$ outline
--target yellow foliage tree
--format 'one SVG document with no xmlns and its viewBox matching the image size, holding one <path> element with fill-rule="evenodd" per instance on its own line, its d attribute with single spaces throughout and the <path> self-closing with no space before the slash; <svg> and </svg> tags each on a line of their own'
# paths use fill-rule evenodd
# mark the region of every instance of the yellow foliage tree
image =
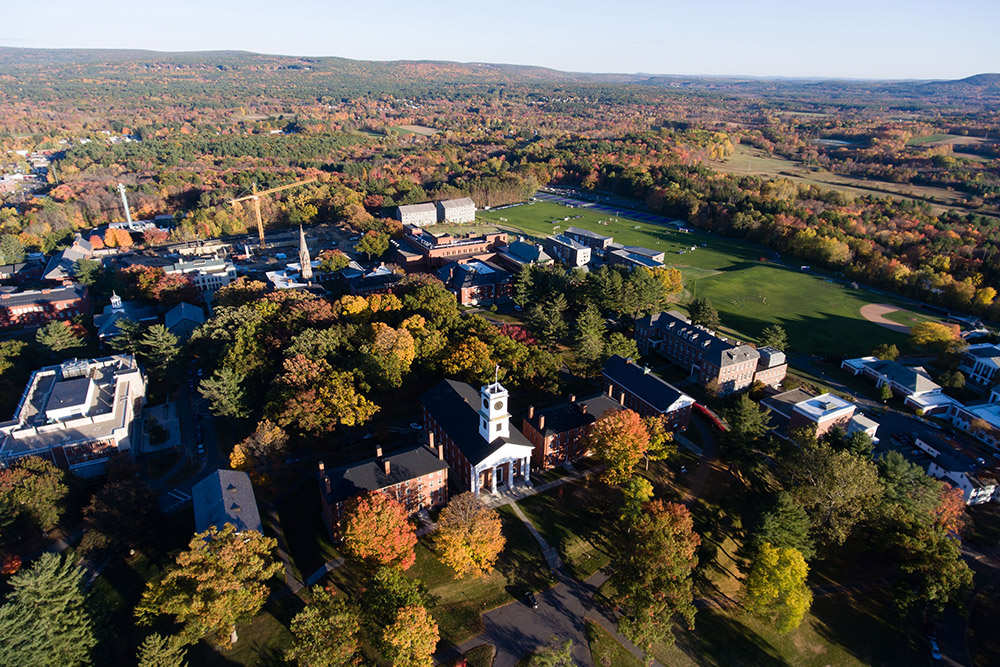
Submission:
<svg viewBox="0 0 1000 667">
<path fill-rule="evenodd" d="M 495 511 L 485 506 L 474 494 L 467 492 L 453 498 L 441 512 L 438 520 L 439 526 L 436 539 L 441 555 L 441 561 L 455 570 L 458 577 L 463 578 L 469 575 L 483 576 L 491 571 L 505 544 L 500 517 Z"/>
<path fill-rule="evenodd" d="M 798 627 L 812 603 L 812 594 L 805 582 L 808 574 L 808 566 L 800 551 L 793 548 L 776 548 L 765 542 L 760 549 L 744 584 L 743 591 L 744 605 L 748 612 L 768 620 L 780 632 L 788 632 Z"/>
</svg>

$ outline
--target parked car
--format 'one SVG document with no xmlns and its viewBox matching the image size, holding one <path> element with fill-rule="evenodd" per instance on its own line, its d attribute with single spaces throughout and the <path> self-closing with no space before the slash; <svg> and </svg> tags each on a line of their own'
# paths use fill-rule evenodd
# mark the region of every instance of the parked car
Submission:
<svg viewBox="0 0 1000 667">
<path fill-rule="evenodd" d="M 533 609 L 538 609 L 538 604 L 536 596 L 531 592 L 526 593 L 526 601 L 527 605 Z"/>
<path fill-rule="evenodd" d="M 197 452 L 199 456 L 203 456 L 205 453 L 205 449 L 203 443 L 199 443 L 197 447 Z"/>
<path fill-rule="evenodd" d="M 932 661 L 942 661 L 943 657 L 941 653 L 937 642 L 935 637 L 931 636 L 932 637 L 928 637 L 928 647 Z"/>
</svg>

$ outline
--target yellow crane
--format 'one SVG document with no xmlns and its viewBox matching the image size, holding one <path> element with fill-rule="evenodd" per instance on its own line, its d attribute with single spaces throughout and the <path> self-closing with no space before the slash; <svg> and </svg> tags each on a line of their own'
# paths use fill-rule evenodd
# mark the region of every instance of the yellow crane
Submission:
<svg viewBox="0 0 1000 667">
<path fill-rule="evenodd" d="M 239 202 L 250 200 L 253 202 L 254 211 L 259 235 L 261 250 L 265 248 L 264 232 L 259 202 L 261 197 L 266 195 L 271 194 L 284 190 L 314 182 L 317 180 L 315 177 L 304 180 L 258 192 L 256 182 L 254 182 L 252 194 L 246 196 L 228 200 L 229 204 L 234 205 Z"/>
</svg>

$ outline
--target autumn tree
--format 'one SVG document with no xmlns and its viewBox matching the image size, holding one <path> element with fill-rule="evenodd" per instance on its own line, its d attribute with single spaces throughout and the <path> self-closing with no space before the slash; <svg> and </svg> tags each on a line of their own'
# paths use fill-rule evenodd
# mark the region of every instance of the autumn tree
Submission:
<svg viewBox="0 0 1000 667">
<path fill-rule="evenodd" d="M 148 246 L 157 246 L 166 243 L 169 239 L 169 233 L 165 230 L 154 227 L 145 230 L 142 235 L 144 244 Z"/>
<path fill-rule="evenodd" d="M 482 576 L 492 571 L 494 565 L 505 544 L 500 517 L 495 511 L 487 507 L 473 493 L 467 492 L 452 498 L 448 504 L 441 512 L 438 519 L 439 528 L 435 540 L 443 562 L 454 570 L 460 579 L 469 575 Z"/>
<path fill-rule="evenodd" d="M 183 638 L 178 636 L 172 636 L 166 637 L 157 633 L 153 633 L 145 638 L 139 648 L 137 655 L 138 667 L 186 667 L 186 649 Z"/>
<path fill-rule="evenodd" d="M 374 256 L 378 257 L 384 254 L 389 248 L 389 235 L 381 232 L 373 231 L 368 231 L 359 239 L 355 246 L 357 252 L 365 253 L 369 260 Z"/>
<path fill-rule="evenodd" d="M 619 621 L 619 630 L 649 657 L 655 644 L 674 645 L 672 628 L 675 617 L 683 617 L 689 627 L 693 627 L 695 613 L 692 574 L 697 562 L 696 551 L 701 540 L 693 530 L 693 522 L 687 507 L 654 499 L 647 506 L 628 534 L 623 537 L 620 554 L 614 577 L 613 601 L 622 608 L 623 614 Z"/>
<path fill-rule="evenodd" d="M 843 544 L 855 525 L 869 514 L 875 507 L 882 492 L 875 464 L 846 450 L 835 450 L 828 444 L 820 442 L 797 450 L 786 463 L 781 472 L 792 498 L 802 506 L 810 516 L 815 534 L 828 544 Z"/>
<path fill-rule="evenodd" d="M 92 664 L 91 651 L 97 642 L 83 586 L 85 572 L 60 554 L 44 553 L 30 567 L 15 574 L 8 583 L 11 591 L 0 610 L 0 665 L 16 665 L 75 666 Z"/>
<path fill-rule="evenodd" d="M 365 351 L 364 363 L 371 371 L 374 378 L 373 382 L 384 388 L 398 388 L 402 385 L 403 379 L 409 372 L 416 355 L 416 346 L 412 334 L 405 328 L 396 329 L 382 322 L 377 322 L 372 325 L 372 341 Z"/>
<path fill-rule="evenodd" d="M 642 419 L 649 435 L 649 443 L 645 453 L 646 470 L 648 470 L 650 460 L 659 461 L 666 460 L 677 454 L 677 446 L 673 438 L 673 434 L 667 430 L 667 423 L 663 415 L 652 415 Z"/>
<path fill-rule="evenodd" d="M 84 524 L 84 533 L 80 546 L 81 551 L 93 557 L 102 554 L 123 555 L 133 548 L 141 548 L 150 545 L 154 538 L 152 518 L 156 509 L 155 496 L 147 485 L 137 477 L 124 475 L 116 479 L 109 479 L 93 496 L 83 512 Z"/>
<path fill-rule="evenodd" d="M 650 270 L 655 277 L 662 285 L 666 294 L 669 295 L 676 294 L 682 291 L 683 287 L 683 279 L 681 271 L 674 267 L 664 267 L 666 266 Z"/>
<path fill-rule="evenodd" d="M 380 492 L 371 492 L 356 497 L 347 503 L 340 525 L 344 546 L 349 555 L 371 567 L 390 566 L 406 570 L 415 562 L 415 547 L 417 540 L 414 527 L 408 518 L 408 512 L 402 503 Z"/>
<path fill-rule="evenodd" d="M 69 322 L 58 320 L 52 320 L 36 332 L 35 339 L 39 344 L 54 353 L 61 352 L 68 349 L 77 348 L 83 346 L 83 338 L 77 333 Z"/>
<path fill-rule="evenodd" d="M 277 389 L 271 400 L 267 411 L 271 419 L 284 428 L 294 425 L 300 432 L 319 433 L 331 431 L 338 425 L 353 426 L 367 421 L 380 409 L 360 392 L 355 374 L 350 371 L 335 370 L 326 359 L 312 360 L 300 354 L 285 360 L 282 374 L 277 381 Z"/>
<path fill-rule="evenodd" d="M 812 603 L 812 594 L 807 585 L 808 567 L 802 554 L 793 548 L 778 548 L 764 542 L 759 548 L 743 586 L 742 595 L 744 605 L 748 612 L 768 620 L 779 632 L 786 633 L 798 627 Z"/>
<path fill-rule="evenodd" d="M 873 356 L 881 360 L 896 361 L 899 357 L 900 353 L 898 347 L 893 344 L 888 344 L 882 343 L 873 350 L 872 355 Z"/>
<path fill-rule="evenodd" d="M 959 343 L 962 339 L 959 324 L 947 324 L 930 321 L 916 322 L 910 329 L 910 341 L 913 345 L 935 350 L 942 351 L 955 344 Z"/>
<path fill-rule="evenodd" d="M 215 292 L 215 308 L 224 307 L 237 308 L 251 303 L 261 298 L 267 291 L 267 285 L 260 281 L 251 280 L 241 275 L 234 281 L 222 287 Z"/>
<path fill-rule="evenodd" d="M 349 259 L 347 255 L 341 251 L 337 250 L 325 250 L 319 255 L 318 259 L 319 263 L 317 268 L 324 273 L 333 273 L 347 267 L 349 263 Z"/>
<path fill-rule="evenodd" d="M 400 609 L 393 622 L 384 629 L 381 636 L 381 645 L 383 652 L 395 667 L 430 667 L 434 664 L 433 656 L 439 637 L 438 625 L 424 606 L 412 605 Z"/>
<path fill-rule="evenodd" d="M 294 638 L 292 647 L 286 654 L 286 659 L 303 667 L 347 667 L 360 664 L 360 644 L 359 635 L 361 627 L 360 613 L 351 602 L 342 596 L 338 596 L 329 589 L 317 586 L 311 589 L 313 600 L 291 620 L 291 631 Z"/>
<path fill-rule="evenodd" d="M 633 410 L 623 409 L 608 412 L 594 423 L 585 438 L 585 446 L 596 454 L 594 455 L 608 465 L 602 479 L 612 485 L 624 483 L 631 477 L 634 467 L 644 457 L 649 446 L 650 435 L 641 417 Z"/>
<path fill-rule="evenodd" d="M 185 639 L 193 643 L 209 632 L 214 632 L 218 641 L 227 648 L 237 641 L 236 624 L 250 621 L 262 608 L 267 598 L 268 588 L 265 582 L 281 570 L 281 563 L 272 555 L 277 541 L 252 530 L 237 531 L 236 527 L 227 522 L 221 530 L 214 526 L 192 538 L 187 550 L 177 556 L 175 565 L 159 581 L 149 582 L 135 612 L 140 624 L 149 625 L 161 614 L 171 615 L 184 626 Z"/>
<path fill-rule="evenodd" d="M 253 433 L 243 440 L 235 445 L 230 460 L 233 468 L 250 472 L 255 470 L 265 474 L 270 472 L 272 460 L 284 451 L 289 439 L 287 433 L 280 427 L 267 418 L 258 423 Z"/>
<path fill-rule="evenodd" d="M 120 228 L 108 228 L 103 239 L 104 245 L 109 248 L 127 248 L 133 245 L 132 238 L 128 231 Z"/>
<path fill-rule="evenodd" d="M 759 344 L 763 347 L 772 347 L 781 351 L 786 351 L 788 347 L 788 341 L 786 332 L 780 325 L 770 325 L 764 328 L 759 338 Z"/>
<path fill-rule="evenodd" d="M 64 500 L 68 494 L 69 490 L 65 480 L 65 473 L 49 461 L 36 457 L 18 458 L 6 468 L 0 471 L 0 527 L 8 526 L 19 517 L 26 517 L 40 530 L 47 531 L 55 527 L 63 511 Z"/>
<path fill-rule="evenodd" d="M 461 342 L 455 347 L 450 355 L 444 359 L 442 366 L 446 375 L 468 381 L 475 381 L 483 379 L 494 369 L 494 362 L 491 357 L 489 347 L 480 338 L 472 337 Z"/>
<path fill-rule="evenodd" d="M 703 297 L 697 297 L 691 301 L 688 305 L 689 318 L 692 324 L 699 325 L 714 331 L 718 329 L 720 325 L 720 321 L 718 311 L 712 307 L 711 302 L 707 299 Z"/>
<path fill-rule="evenodd" d="M 623 490 L 624 494 L 624 501 L 620 518 L 629 524 L 636 522 L 641 517 L 644 506 L 654 497 L 654 491 L 651 482 L 645 478 L 634 474 L 628 481 Z"/>
</svg>

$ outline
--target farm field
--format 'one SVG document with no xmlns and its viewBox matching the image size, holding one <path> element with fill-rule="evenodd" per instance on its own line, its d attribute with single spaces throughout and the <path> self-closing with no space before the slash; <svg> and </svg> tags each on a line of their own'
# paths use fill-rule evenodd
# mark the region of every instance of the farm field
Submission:
<svg viewBox="0 0 1000 667">
<path fill-rule="evenodd" d="M 739 143 L 735 148 L 733 155 L 724 160 L 707 161 L 706 165 L 720 172 L 738 174 L 750 174 L 771 177 L 782 177 L 802 185 L 816 185 L 857 196 L 874 195 L 889 196 L 906 199 L 914 199 L 931 203 L 935 213 L 939 214 L 954 206 L 958 206 L 963 197 L 960 193 L 940 188 L 855 179 L 825 171 L 812 171 L 794 161 L 775 155 L 768 155 L 760 149 Z"/>
<path fill-rule="evenodd" d="M 389 129 L 395 130 L 399 135 L 415 134 L 425 136 L 431 136 L 438 133 L 439 131 L 433 128 L 419 125 L 401 125 L 399 126 L 395 126 Z"/>
<path fill-rule="evenodd" d="M 478 218 L 493 225 L 541 238 L 575 226 L 613 236 L 617 242 L 665 250 L 666 263 L 681 270 L 686 290 L 678 299 L 686 303 L 693 295 L 709 298 L 720 313 L 724 331 L 752 341 L 768 324 L 779 324 L 787 330 L 793 353 L 859 355 L 868 353 L 881 342 L 903 344 L 907 337 L 863 319 L 859 309 L 867 303 L 892 302 L 885 296 L 846 287 L 817 275 L 783 265 L 776 254 L 758 246 L 697 231 L 684 233 L 658 225 L 628 220 L 624 211 L 616 221 L 609 214 L 547 202 L 537 202 L 496 211 L 481 212 Z M 921 317 L 909 311 L 898 313 L 900 317 Z"/>
</svg>

